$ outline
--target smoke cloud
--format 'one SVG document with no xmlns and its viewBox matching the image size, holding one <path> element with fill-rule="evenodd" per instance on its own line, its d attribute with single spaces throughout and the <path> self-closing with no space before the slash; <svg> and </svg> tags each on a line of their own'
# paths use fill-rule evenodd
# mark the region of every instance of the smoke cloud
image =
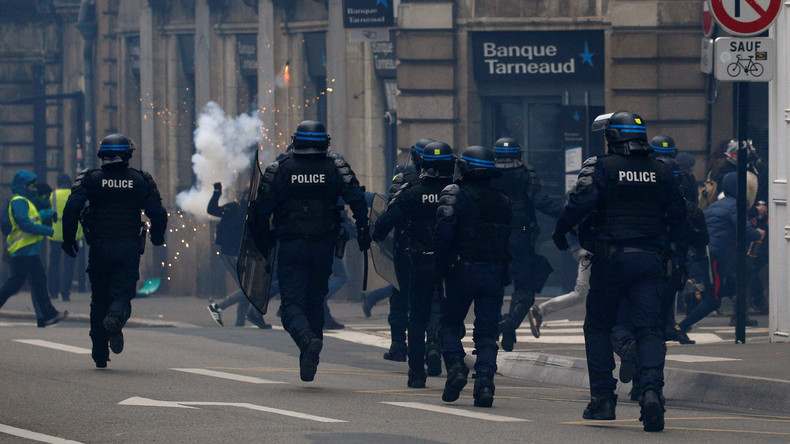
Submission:
<svg viewBox="0 0 790 444">
<path fill-rule="evenodd" d="M 204 221 L 209 219 L 206 208 L 213 192 L 213 183 L 221 181 L 223 188 L 223 198 L 219 201 L 222 205 L 228 189 L 232 187 L 239 175 L 248 171 L 253 159 L 257 144 L 263 140 L 263 123 L 257 115 L 242 114 L 235 118 L 228 116 L 215 102 L 209 102 L 198 117 L 194 138 L 196 152 L 192 157 L 192 168 L 196 178 L 196 182 L 191 189 L 180 193 L 176 197 L 176 204 L 182 210 L 193 215 L 199 220 Z M 260 151 L 259 156 L 265 166 L 273 154 Z"/>
</svg>

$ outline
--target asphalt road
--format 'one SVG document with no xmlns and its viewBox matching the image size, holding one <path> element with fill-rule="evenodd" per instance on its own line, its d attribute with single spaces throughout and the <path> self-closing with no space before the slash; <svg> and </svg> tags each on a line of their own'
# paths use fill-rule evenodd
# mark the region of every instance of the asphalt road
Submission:
<svg viewBox="0 0 790 444">
<path fill-rule="evenodd" d="M 0 442 L 171 443 L 231 442 L 302 443 L 405 443 L 428 442 L 459 443 L 518 442 L 714 442 L 790 442 L 790 417 L 731 408 L 671 403 L 667 413 L 667 429 L 658 435 L 642 432 L 637 403 L 620 399 L 617 421 L 583 421 L 580 415 L 588 400 L 587 390 L 558 386 L 540 386 L 498 376 L 496 399 L 492 409 L 474 408 L 471 395 L 472 380 L 458 401 L 449 405 L 440 400 L 443 378 L 429 378 L 427 389 L 407 389 L 405 364 L 381 360 L 382 348 L 360 343 L 354 338 L 361 334 L 369 339 L 374 334 L 346 329 L 339 337 L 327 337 L 315 382 L 305 384 L 299 380 L 296 348 L 285 331 L 248 328 L 126 328 L 126 350 L 112 359 L 107 370 L 96 370 L 90 357 L 86 324 L 68 323 L 40 330 L 28 321 L 3 321 L 0 327 L 0 376 Z"/>
</svg>

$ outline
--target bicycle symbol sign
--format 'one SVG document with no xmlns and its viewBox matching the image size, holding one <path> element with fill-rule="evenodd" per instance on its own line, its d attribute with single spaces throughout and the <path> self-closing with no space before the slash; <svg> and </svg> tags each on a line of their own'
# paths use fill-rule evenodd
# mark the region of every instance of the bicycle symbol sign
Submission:
<svg viewBox="0 0 790 444">
<path fill-rule="evenodd" d="M 715 63 L 715 78 L 722 81 L 738 81 L 765 82 L 773 79 L 775 68 L 775 41 L 771 38 L 717 38 L 714 45 Z"/>
</svg>

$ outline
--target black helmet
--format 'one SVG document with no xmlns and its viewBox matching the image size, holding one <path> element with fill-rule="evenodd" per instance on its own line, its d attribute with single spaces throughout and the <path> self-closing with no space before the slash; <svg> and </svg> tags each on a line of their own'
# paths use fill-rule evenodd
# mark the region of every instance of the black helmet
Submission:
<svg viewBox="0 0 790 444">
<path fill-rule="evenodd" d="M 422 158 L 422 173 L 428 177 L 441 177 L 445 178 L 452 177 L 455 169 L 455 159 L 452 148 L 447 144 L 443 142 L 431 142 L 424 147 Z"/>
<path fill-rule="evenodd" d="M 110 134 L 101 141 L 97 156 L 101 159 L 108 159 L 114 157 L 120 157 L 123 161 L 128 162 L 131 157 L 134 150 L 134 145 L 131 139 L 122 134 Z"/>
<path fill-rule="evenodd" d="M 421 168 L 422 160 L 422 155 L 425 147 L 429 144 L 436 141 L 434 139 L 426 138 L 420 138 L 410 149 L 410 153 L 411 159 L 416 168 L 419 169 Z"/>
<path fill-rule="evenodd" d="M 307 120 L 300 123 L 292 137 L 293 153 L 298 155 L 301 154 L 322 154 L 327 152 L 331 139 L 327 132 L 326 127 L 320 122 L 311 120 Z"/>
<path fill-rule="evenodd" d="M 511 137 L 504 137 L 496 140 L 494 147 L 494 152 L 495 158 L 513 158 L 520 159 L 523 152 L 523 148 L 517 140 Z"/>
<path fill-rule="evenodd" d="M 628 111 L 617 111 L 617 112 L 598 116 L 594 121 L 592 127 L 592 131 L 597 131 L 604 130 L 607 143 L 610 151 L 618 154 L 627 155 L 637 152 L 646 153 L 652 152 L 652 149 L 647 142 L 647 131 L 642 119 L 639 115 Z"/>
<path fill-rule="evenodd" d="M 657 155 L 662 156 L 673 158 L 677 156 L 678 152 L 674 141 L 671 137 L 662 135 L 657 135 L 650 140 L 650 145 L 653 149 L 653 150 Z"/>
<path fill-rule="evenodd" d="M 462 168 L 462 173 L 463 177 L 487 177 L 491 178 L 501 176 L 502 172 L 495 168 L 495 159 L 493 150 L 487 147 L 474 145 L 467 148 L 462 152 L 460 164 Z"/>
</svg>

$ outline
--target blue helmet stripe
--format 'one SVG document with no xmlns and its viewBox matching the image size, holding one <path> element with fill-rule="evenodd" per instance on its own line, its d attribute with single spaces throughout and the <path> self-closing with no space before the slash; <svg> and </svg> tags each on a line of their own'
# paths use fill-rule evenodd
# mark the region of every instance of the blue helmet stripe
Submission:
<svg viewBox="0 0 790 444">
<path fill-rule="evenodd" d="M 626 133 L 645 133 L 647 132 L 646 129 L 621 129 L 621 132 Z"/>
<path fill-rule="evenodd" d="M 495 147 L 494 150 L 496 152 L 516 152 L 520 151 L 520 148 L 513 148 L 499 147 Z"/>
<path fill-rule="evenodd" d="M 412 147 L 414 148 L 413 149 L 422 154 L 424 152 L 424 148 L 420 147 L 416 145 Z"/>
<path fill-rule="evenodd" d="M 447 160 L 452 159 L 453 155 L 451 154 L 437 155 L 423 154 L 423 160 L 428 161 L 443 160 Z"/>
<path fill-rule="evenodd" d="M 296 131 L 295 133 L 296 135 L 307 136 L 325 136 L 328 134 L 325 132 L 310 132 L 300 131 Z"/>
<path fill-rule="evenodd" d="M 655 152 L 662 153 L 672 153 L 676 151 L 676 147 L 666 147 L 651 145 Z"/>
<path fill-rule="evenodd" d="M 326 141 L 326 138 L 318 137 L 309 137 L 301 136 L 297 136 L 293 139 L 297 140 L 312 141 Z"/>
<path fill-rule="evenodd" d="M 643 129 L 647 128 L 643 125 L 610 125 L 609 128 L 628 128 Z"/>
<path fill-rule="evenodd" d="M 478 166 L 492 168 L 494 167 L 495 163 L 494 161 L 490 161 L 478 159 L 471 158 L 466 156 L 462 156 L 462 159 L 467 161 L 470 165 L 474 166 Z"/>
<path fill-rule="evenodd" d="M 130 146 L 127 144 L 123 144 L 125 145 L 101 145 L 101 147 L 121 147 L 126 148 Z"/>
</svg>

